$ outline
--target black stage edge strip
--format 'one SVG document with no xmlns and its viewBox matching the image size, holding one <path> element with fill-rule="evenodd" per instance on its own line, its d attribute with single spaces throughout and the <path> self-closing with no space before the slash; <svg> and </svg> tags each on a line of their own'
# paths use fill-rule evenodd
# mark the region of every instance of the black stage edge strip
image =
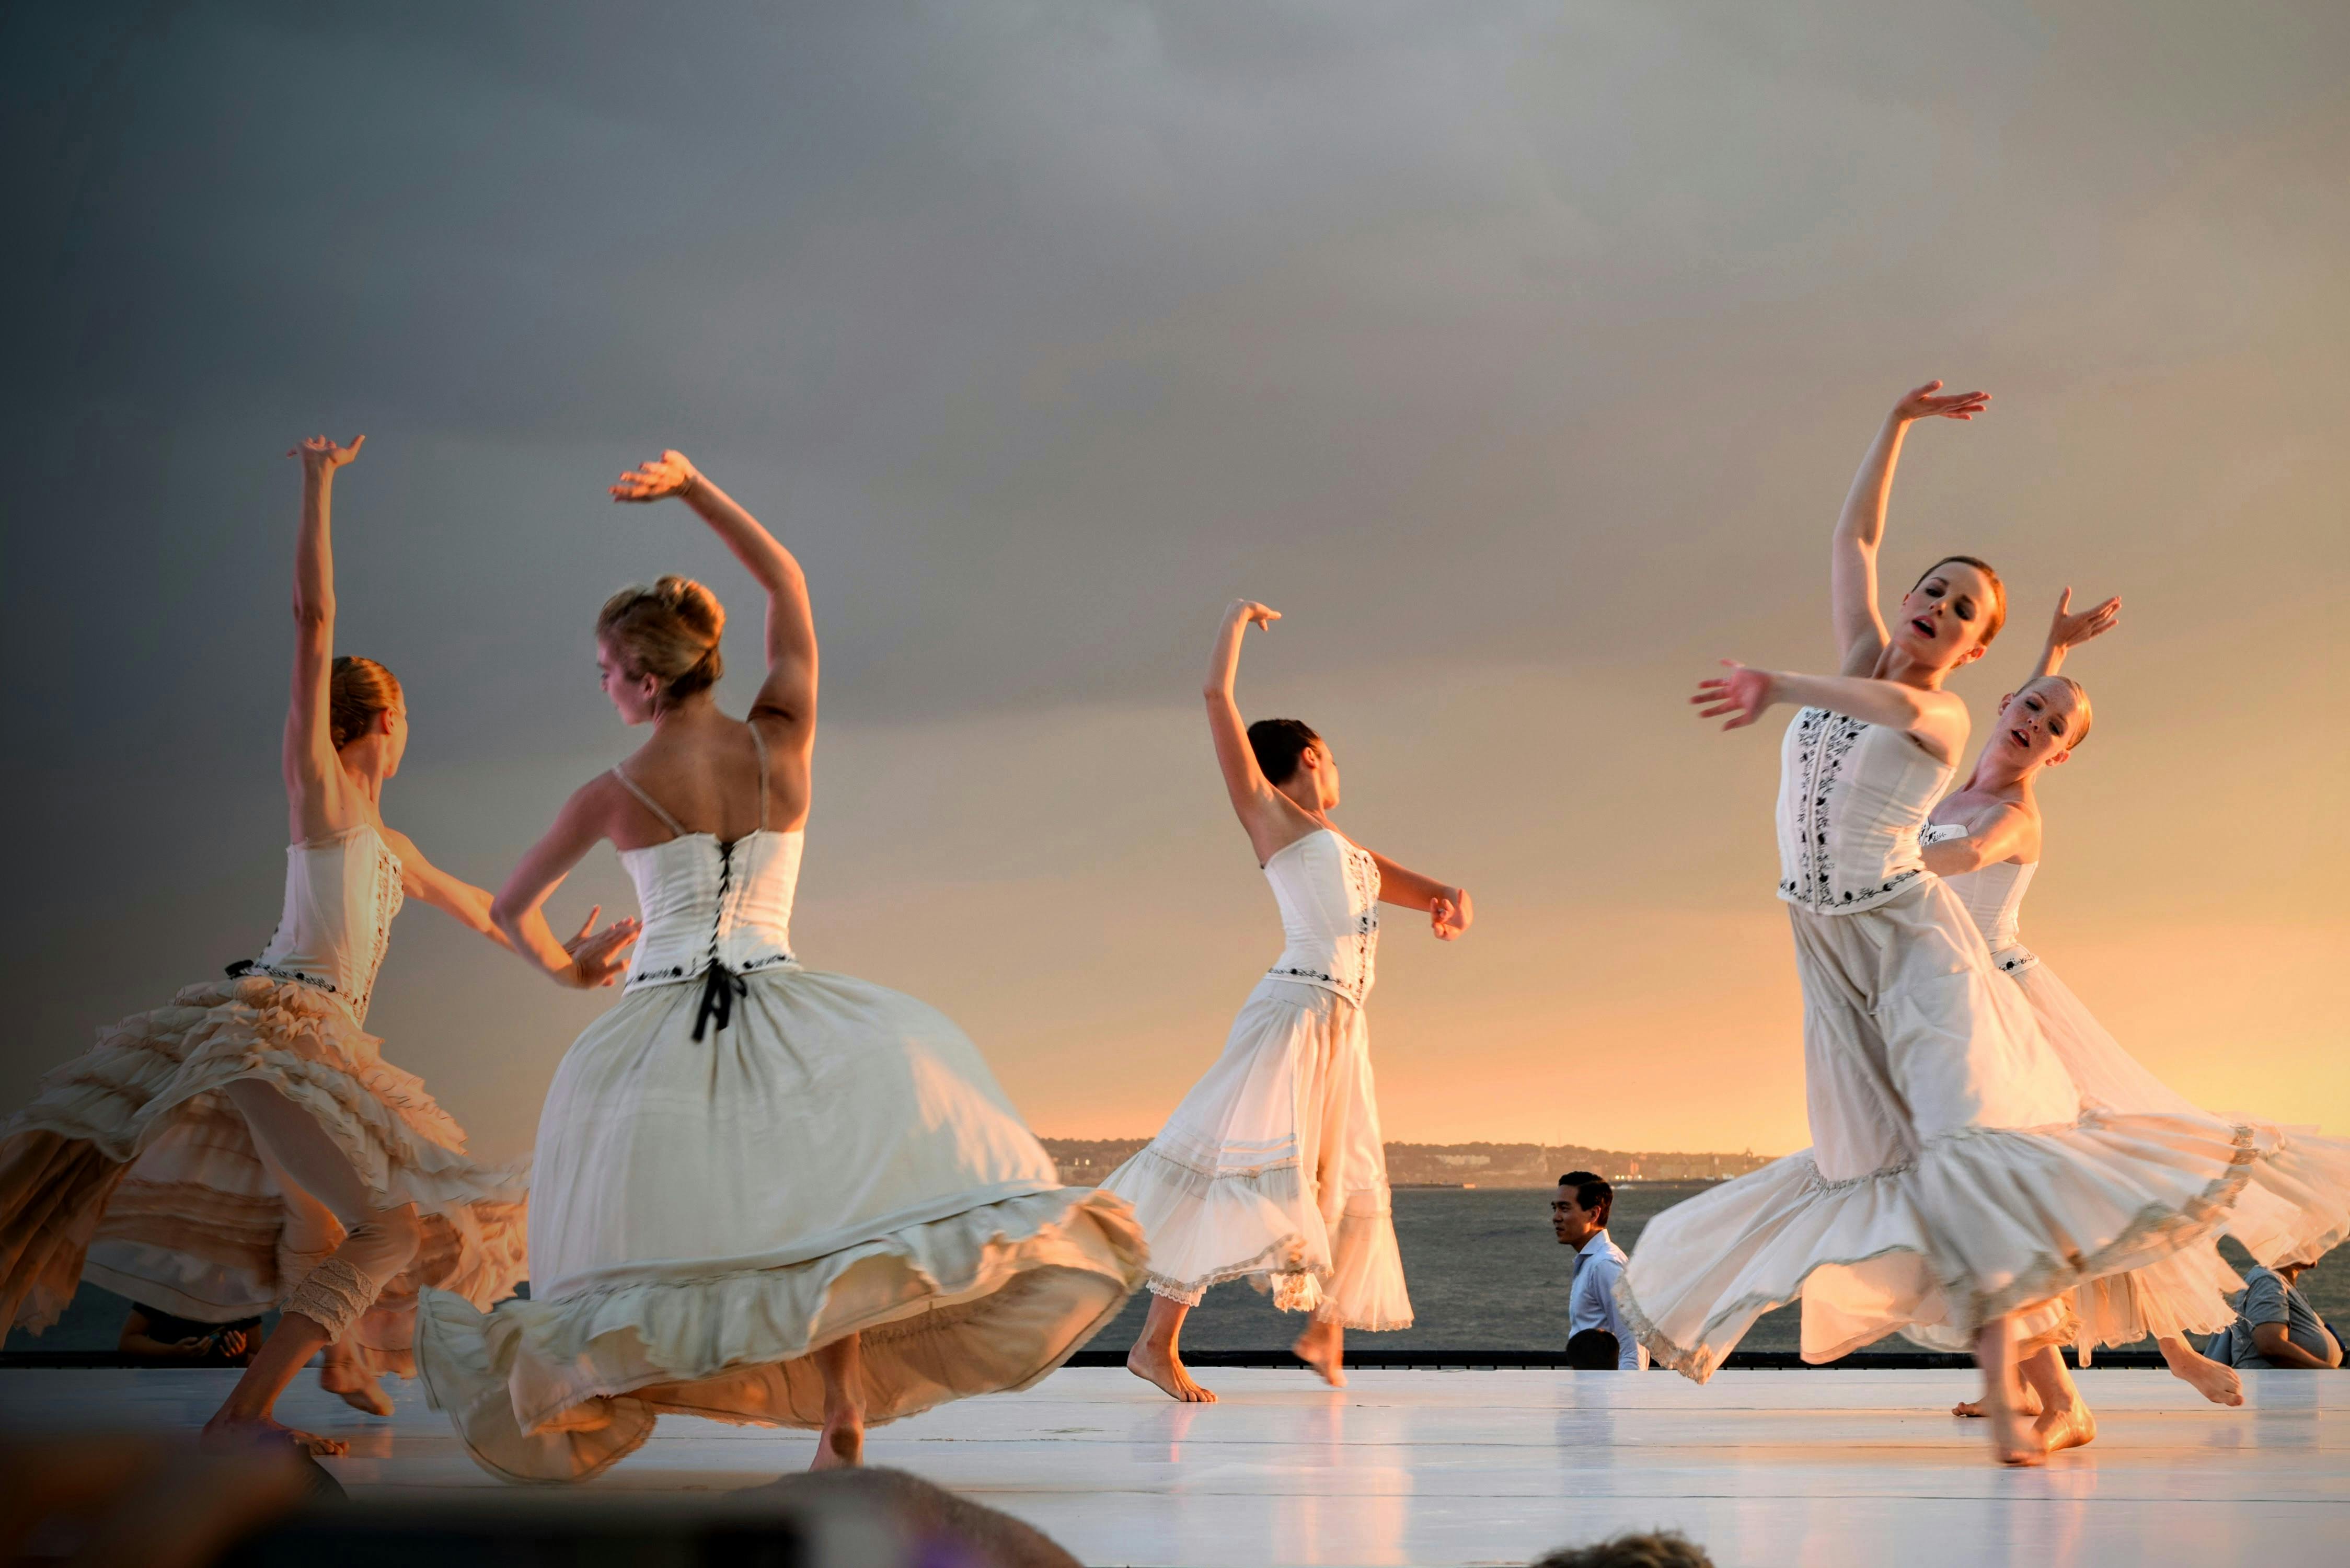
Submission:
<svg viewBox="0 0 2350 1568">
<path fill-rule="evenodd" d="M 1357 1350 L 1349 1345 L 1345 1363 L 1349 1370 L 1516 1370 L 1567 1368 L 1569 1359 L 1564 1352 L 1468 1350 Z M 1899 1351 L 1859 1353 L 1826 1365 L 1805 1363 L 1795 1352 L 1734 1352 L 1723 1362 L 1723 1370 L 1865 1370 L 1970 1369 L 1976 1365 L 1970 1356 L 1956 1354 Z M 1196 1368 L 1247 1368 L 1303 1367 L 1305 1364 L 1288 1352 L 1186 1350 L 1181 1354 L 1185 1366 Z M 2092 1367 L 2150 1368 L 2166 1366 L 2159 1353 L 2148 1351 L 2105 1352 L 2093 1355 Z M 1073 1355 L 1065 1365 L 1086 1367 L 1124 1366 L 1125 1352 L 1088 1350 Z M 2077 1367 L 2077 1360 L 2068 1350 L 2065 1364 Z"/>
<path fill-rule="evenodd" d="M 1349 1348 L 1346 1364 L 1350 1370 L 1523 1370 L 1566 1368 L 1568 1362 L 1564 1352 L 1462 1350 L 1358 1351 Z M 1965 1369 L 1975 1365 L 1967 1355 L 1920 1352 L 1860 1353 L 1825 1366 L 1804 1363 L 1793 1352 L 1735 1352 L 1724 1362 L 1724 1370 L 1866 1370 Z M 19 1351 L 0 1353 L 0 1369 L 186 1369 L 165 1363 L 130 1357 L 113 1351 L 42 1353 Z M 1192 1351 L 1183 1353 L 1185 1365 L 1197 1368 L 1301 1368 L 1305 1365 L 1285 1351 Z M 2104 1352 L 2093 1357 L 2093 1367 L 2156 1368 L 2165 1365 L 2158 1352 Z M 1072 1355 L 1065 1365 L 1079 1367 L 1121 1367 L 1126 1357 L 1122 1351 L 1086 1350 Z M 2067 1366 L 2078 1366 L 2068 1352 Z"/>
</svg>

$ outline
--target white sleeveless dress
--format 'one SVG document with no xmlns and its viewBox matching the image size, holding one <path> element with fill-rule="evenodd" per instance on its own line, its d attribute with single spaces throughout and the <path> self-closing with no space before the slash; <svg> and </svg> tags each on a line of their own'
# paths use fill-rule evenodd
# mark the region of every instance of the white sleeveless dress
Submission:
<svg viewBox="0 0 2350 1568">
<path fill-rule="evenodd" d="M 216 1324 L 257 1314 L 277 1304 L 341 1238 L 319 1204 L 287 1198 L 223 1089 L 236 1079 L 262 1079 L 313 1116 L 349 1159 L 380 1209 L 418 1204 L 424 1227 L 418 1256 L 354 1325 L 348 1341 L 371 1370 L 413 1375 L 411 1347 L 417 1288 L 430 1284 L 487 1306 L 525 1277 L 525 1167 L 487 1169 L 466 1158 L 464 1134 L 413 1075 L 387 1062 L 363 1024 L 402 894 L 398 860 L 374 826 L 363 825 L 329 839 L 288 846 L 284 915 L 262 957 L 232 966 L 229 978 L 183 988 L 172 1005 L 124 1020 L 101 1033 L 97 1047 L 50 1073 L 35 1102 L 0 1129 L 0 1302 L 10 1323 L 39 1330 L 56 1320 L 82 1278 L 179 1316 Z"/>
<path fill-rule="evenodd" d="M 1945 879 L 1985 939 L 1993 965 L 2021 987 L 2048 1044 L 2073 1079 L 2085 1104 L 2107 1112 L 2203 1113 L 2127 1053 L 2042 959 L 2020 940 L 2020 908 L 2039 863 L 2000 862 Z M 2350 1235 L 2350 1141 L 2286 1132 L 2254 1122 L 2270 1154 L 2250 1166 L 2251 1179 L 2229 1215 L 2226 1228 L 2263 1264 L 2315 1258 Z M 2077 1324 L 2075 1343 L 2085 1355 L 2098 1346 L 2133 1345 L 2147 1337 L 2214 1333 L 2237 1315 L 2228 1298 L 2244 1285 L 2211 1242 L 2171 1254 L 2143 1268 L 2091 1281 L 2072 1293 Z M 1929 843 L 1967 836 L 1963 824 L 1929 827 Z"/>
<path fill-rule="evenodd" d="M 1288 944 L 1239 1012 L 1221 1056 L 1182 1100 L 1157 1138 L 1105 1179 L 1101 1189 L 1130 1202 L 1149 1241 L 1151 1291 L 1195 1305 L 1211 1284 L 1253 1276 L 1273 1290 L 1276 1305 L 1359 1330 L 1409 1327 L 1413 1318 L 1395 1235 L 1363 1004 L 1374 980 L 1379 881 L 1376 860 L 1336 833 L 1324 828 L 1283 847 L 1263 867 L 1280 908 Z"/>
<path fill-rule="evenodd" d="M 2197 1112 L 2137 1113 L 2085 1106 L 2017 987 L 2000 972 L 1958 897 L 1922 867 L 1919 831 L 1950 773 L 1903 733 L 1813 708 L 1799 711 L 1784 740 L 1778 821 L 1782 869 L 1804 994 L 1806 1092 L 1814 1146 L 1670 1208 L 1648 1223 L 1617 1287 L 1617 1302 L 1654 1358 L 1702 1381 L 1762 1312 L 1801 1297 L 1803 1357 L 1825 1362 L 1897 1331 L 1930 1348 L 1964 1351 L 1986 1320 L 2015 1313 L 2027 1350 L 2073 1336 L 2071 1293 L 2088 1282 L 2147 1266 L 2216 1235 L 2272 1137 Z"/>
<path fill-rule="evenodd" d="M 790 947 L 789 924 L 805 834 L 761 829 L 732 843 L 690 832 L 614 770 L 677 836 L 620 856 L 638 888 L 643 928 L 622 1000 L 578 1037 L 559 1065 L 541 1116 L 531 1230 L 532 1293 L 485 1316 L 456 1296 L 426 1295 L 419 1353 L 429 1392 L 483 1467 L 513 1481 L 564 1481 L 591 1477 L 643 1444 L 663 1411 L 747 1423 L 821 1427 L 822 1381 L 810 1352 L 860 1333 L 869 1423 L 887 1422 L 955 1398 L 1028 1386 L 1057 1366 L 1113 1317 L 1143 1276 L 1143 1241 L 1123 1202 L 1066 1186 L 962 1031 L 926 1003 L 863 981 L 801 967 Z"/>
</svg>

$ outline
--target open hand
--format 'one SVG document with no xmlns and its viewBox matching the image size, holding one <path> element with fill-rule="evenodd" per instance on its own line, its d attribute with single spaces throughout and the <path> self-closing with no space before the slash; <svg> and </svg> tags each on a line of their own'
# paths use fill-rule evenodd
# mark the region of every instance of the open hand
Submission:
<svg viewBox="0 0 2350 1568">
<path fill-rule="evenodd" d="M 1704 704 L 1699 716 L 1708 718 L 1727 715 L 1721 728 L 1729 730 L 1753 724 L 1773 702 L 1773 678 L 1770 672 L 1749 668 L 1734 660 L 1726 659 L 1720 661 L 1729 674 L 1699 681 L 1697 693 L 1689 700 L 1693 704 Z"/>
<path fill-rule="evenodd" d="M 600 913 L 600 904 L 592 909 L 577 934 L 562 945 L 573 960 L 570 981 L 583 990 L 615 984 L 627 968 L 626 950 L 640 934 L 639 921 L 629 918 L 616 921 L 599 932 L 593 929 Z"/>
<path fill-rule="evenodd" d="M 1259 602 L 1235 598 L 1228 607 L 1227 614 L 1228 620 L 1243 621 L 1249 625 L 1269 628 L 1272 623 L 1282 618 L 1281 613 Z"/>
<path fill-rule="evenodd" d="M 689 459 L 677 450 L 665 450 L 660 456 L 622 474 L 608 491 L 616 502 L 647 503 L 690 492 L 702 477 Z"/>
<path fill-rule="evenodd" d="M 366 439 L 363 434 L 355 437 L 348 446 L 338 446 L 328 436 L 318 435 L 304 440 L 287 452 L 286 456 L 301 458 L 307 472 L 329 472 L 353 461 L 359 453 Z"/>
<path fill-rule="evenodd" d="M 2112 597 L 2091 609 L 2075 614 L 2069 612 L 2071 589 L 2067 586 L 2061 593 L 2048 637 L 2048 647 L 2057 649 L 2068 649 L 2101 635 L 2117 624 L 2121 605 L 2120 596 Z"/>
<path fill-rule="evenodd" d="M 1430 902 L 1431 930 L 1438 940 L 1449 941 L 1455 940 L 1468 929 L 1473 919 L 1473 905 L 1466 888 L 1453 888 L 1451 897 L 1440 896 Z"/>
<path fill-rule="evenodd" d="M 1932 417 L 1968 421 L 1984 410 L 1991 397 L 1988 392 L 1977 390 L 1955 394 L 1939 395 L 1944 383 L 1937 379 L 1911 390 L 1897 402 L 1893 410 L 1894 418 L 1906 421 Z"/>
</svg>

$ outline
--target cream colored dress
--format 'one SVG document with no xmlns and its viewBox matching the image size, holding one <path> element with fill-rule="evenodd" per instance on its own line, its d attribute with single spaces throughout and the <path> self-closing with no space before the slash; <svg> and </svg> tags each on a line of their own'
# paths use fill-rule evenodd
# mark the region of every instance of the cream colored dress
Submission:
<svg viewBox="0 0 2350 1568">
<path fill-rule="evenodd" d="M 1150 1290 L 1190 1305 L 1218 1282 L 1250 1276 L 1272 1289 L 1276 1305 L 1359 1330 L 1409 1327 L 1413 1318 L 1397 1245 L 1363 1004 L 1374 981 L 1379 875 L 1373 857 L 1326 828 L 1284 846 L 1263 867 L 1281 909 L 1287 946 L 1239 1012 L 1222 1054 L 1180 1104 L 1156 1139 L 1106 1179 L 1101 1189 L 1131 1202 L 1150 1243 Z"/>
<path fill-rule="evenodd" d="M 1052 1371 L 1112 1318 L 1143 1277 L 1143 1240 L 1124 1203 L 1091 1189 L 1066 1188 L 963 1032 L 926 1003 L 866 981 L 802 967 L 790 950 L 789 922 L 805 835 L 761 829 L 732 843 L 686 831 L 637 791 L 677 836 L 620 856 L 637 888 L 644 926 L 622 1001 L 579 1036 L 559 1065 L 541 1115 L 531 1228 L 532 1295 L 485 1315 L 455 1295 L 427 1294 L 419 1352 L 429 1391 L 483 1467 L 514 1481 L 574 1480 L 598 1473 L 646 1441 L 661 1412 L 814 1428 L 823 1421 L 822 1380 L 810 1352 L 860 1333 L 868 1422 L 884 1423 L 957 1397 L 1024 1387 Z"/>
<path fill-rule="evenodd" d="M 1985 940 L 1993 965 L 2020 987 L 2046 1040 L 2087 1104 L 2106 1111 L 2205 1115 L 2128 1054 L 2041 958 L 2020 940 L 2020 909 L 2038 863 L 2000 862 L 1946 879 Z M 2263 1264 L 2315 1258 L 2350 1235 L 2350 1141 L 2284 1132 L 2272 1125 L 2254 1123 L 2271 1154 L 2250 1166 L 2251 1179 L 2230 1213 L 2227 1228 Z M 2244 1283 L 2210 1242 L 2177 1251 L 2143 1268 L 2092 1280 L 2071 1295 L 2078 1324 L 2074 1342 L 2085 1354 L 2098 1346 L 2133 1345 L 2147 1337 L 2216 1333 L 2236 1318 L 2230 1296 Z M 1967 836 L 1962 824 L 1929 827 L 1927 843 Z"/>
<path fill-rule="evenodd" d="M 289 846 L 282 921 L 261 958 L 233 966 L 229 978 L 183 988 L 170 1006 L 128 1018 L 101 1033 L 97 1047 L 50 1073 L 35 1102 L 0 1130 L 0 1303 L 9 1323 L 38 1330 L 56 1321 L 81 1279 L 197 1322 L 229 1322 L 276 1307 L 342 1239 L 322 1205 L 286 1189 L 222 1090 L 236 1079 L 261 1079 L 317 1119 L 381 1210 L 417 1203 L 423 1226 L 419 1252 L 351 1328 L 349 1343 L 370 1369 L 409 1374 L 417 1289 L 429 1284 L 484 1306 L 509 1294 L 525 1273 L 525 1168 L 482 1168 L 466 1157 L 464 1134 L 412 1075 L 384 1060 L 364 1021 L 402 896 L 398 859 L 375 826 L 364 825 L 326 840 Z"/>
<path fill-rule="evenodd" d="M 2085 1105 L 2018 987 L 1993 965 L 1982 938 L 1951 888 L 1922 868 L 1919 831 L 1950 774 L 1902 732 L 1807 707 L 1785 733 L 1777 820 L 1782 873 L 1804 995 L 1806 1093 L 1814 1146 L 1668 1209 L 1647 1226 L 1616 1289 L 1618 1303 L 1655 1358 L 1702 1381 L 1762 1313 L 1801 1297 L 1803 1357 L 1825 1362 L 1896 1332 L 1935 1349 L 1967 1350 L 1985 1321 L 2014 1313 L 2027 1349 L 2074 1336 L 2072 1293 L 2094 1281 L 2142 1268 L 2210 1240 L 2227 1222 L 2257 1164 L 2281 1153 L 2272 1133 L 2192 1111 L 2150 1111 Z"/>
</svg>

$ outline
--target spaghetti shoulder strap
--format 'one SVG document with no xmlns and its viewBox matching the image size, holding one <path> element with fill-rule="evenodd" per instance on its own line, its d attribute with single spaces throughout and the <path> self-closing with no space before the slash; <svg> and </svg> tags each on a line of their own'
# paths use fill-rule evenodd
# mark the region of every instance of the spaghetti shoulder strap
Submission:
<svg viewBox="0 0 2350 1568">
<path fill-rule="evenodd" d="M 759 787 L 757 829 L 766 828 L 769 791 L 769 763 L 767 749 L 755 722 L 748 723 L 757 758 Z"/>
<path fill-rule="evenodd" d="M 613 776 L 641 804 L 679 838 L 689 836 L 683 826 L 617 764 L 610 771 Z"/>
</svg>

